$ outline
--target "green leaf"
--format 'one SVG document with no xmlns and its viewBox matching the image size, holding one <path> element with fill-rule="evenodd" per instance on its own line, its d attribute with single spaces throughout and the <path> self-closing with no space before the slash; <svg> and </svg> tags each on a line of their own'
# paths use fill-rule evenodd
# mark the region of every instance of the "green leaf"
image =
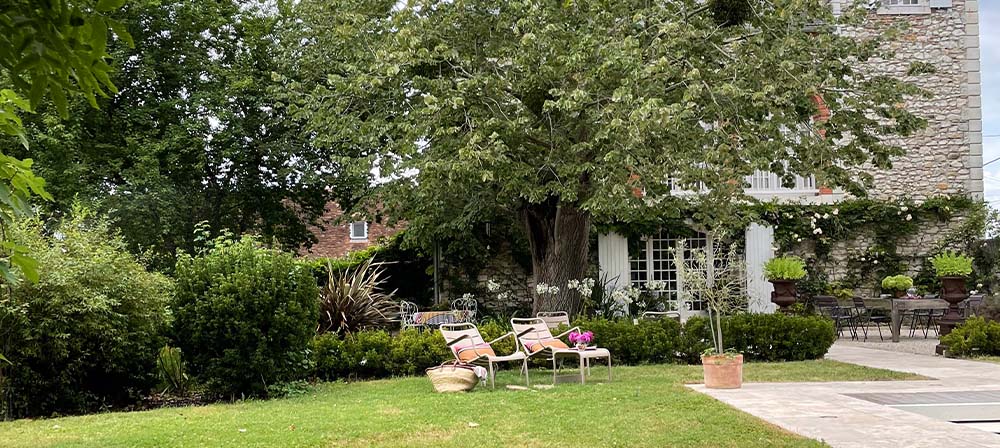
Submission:
<svg viewBox="0 0 1000 448">
<path fill-rule="evenodd" d="M 7 364 L 12 365 L 14 364 L 6 358 L 3 354 L 0 354 L 0 361 L 6 362 Z"/>
<path fill-rule="evenodd" d="M 119 8 L 125 4 L 125 0 L 100 0 L 97 5 L 96 8 L 98 11 L 105 12 L 111 11 Z"/>
<path fill-rule="evenodd" d="M 31 257 L 23 254 L 15 252 L 10 256 L 11 264 L 20 268 L 25 278 L 34 283 L 38 282 L 39 278 L 39 273 L 38 269 L 39 265 L 38 261 Z"/>
<path fill-rule="evenodd" d="M 111 19 L 107 19 L 106 21 L 109 28 L 121 39 L 130 47 L 134 48 L 135 46 L 133 38 L 129 32 L 128 33 L 127 27 L 120 22 L 116 20 Z"/>
</svg>

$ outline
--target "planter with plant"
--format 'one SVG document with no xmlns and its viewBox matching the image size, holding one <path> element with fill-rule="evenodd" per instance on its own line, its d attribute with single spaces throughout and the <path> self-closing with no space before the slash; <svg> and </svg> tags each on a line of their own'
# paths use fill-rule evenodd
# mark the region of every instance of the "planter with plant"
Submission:
<svg viewBox="0 0 1000 448">
<path fill-rule="evenodd" d="M 804 261 L 800 258 L 792 256 L 781 256 L 770 260 L 764 265 L 765 276 L 773 285 L 774 290 L 771 295 L 771 301 L 780 307 L 783 312 L 788 312 L 788 307 L 797 302 L 796 282 L 806 276 Z"/>
<path fill-rule="evenodd" d="M 932 258 L 931 262 L 942 285 L 940 297 L 949 303 L 949 308 L 939 322 L 940 326 L 939 334 L 943 336 L 948 334 L 951 330 L 964 321 L 960 304 L 968 298 L 966 283 L 967 278 L 972 272 L 973 258 L 965 256 L 953 251 L 945 251 Z M 939 351 L 944 349 L 939 345 Z"/>
<path fill-rule="evenodd" d="M 725 347 L 722 328 L 722 316 L 746 310 L 746 296 L 743 292 L 743 264 L 736 246 L 732 244 L 725 253 L 719 253 L 712 247 L 692 251 L 692 255 L 686 260 L 675 250 L 674 255 L 679 277 L 684 283 L 684 300 L 702 300 L 706 305 L 712 341 L 712 346 L 703 352 L 701 357 L 706 388 L 727 389 L 740 388 L 742 384 L 743 355 Z"/>
<path fill-rule="evenodd" d="M 884 291 L 888 291 L 899 299 L 905 295 L 907 290 L 913 286 L 913 281 L 911 277 L 904 275 L 895 275 L 893 276 L 888 276 L 883 279 L 881 283 L 882 288 Z"/>
</svg>

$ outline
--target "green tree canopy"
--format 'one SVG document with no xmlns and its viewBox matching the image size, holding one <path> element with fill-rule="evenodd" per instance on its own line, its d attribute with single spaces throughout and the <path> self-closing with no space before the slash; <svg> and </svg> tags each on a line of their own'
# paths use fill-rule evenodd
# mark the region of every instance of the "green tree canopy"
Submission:
<svg viewBox="0 0 1000 448">
<path fill-rule="evenodd" d="M 49 209 L 64 212 L 76 197 L 95 204 L 126 236 L 134 251 L 153 249 L 157 267 L 171 267 L 177 249 L 192 250 L 196 224 L 206 222 L 214 235 L 225 229 L 262 234 L 267 239 L 275 238 L 286 247 L 294 248 L 314 241 L 308 225 L 316 221 L 343 184 L 336 166 L 310 144 L 302 126 L 291 120 L 275 96 L 279 23 L 283 20 L 281 10 L 252 2 L 204 0 L 133 0 L 115 15 L 135 38 L 135 48 L 115 42 L 111 46 L 115 70 L 112 79 L 122 93 L 99 101 L 100 110 L 90 109 L 82 99 L 70 103 L 71 119 L 59 120 L 51 107 L 30 121 L 31 154 L 56 199 Z"/>
<path fill-rule="evenodd" d="M 837 31 L 838 26 L 858 26 L 868 13 L 858 9 L 836 18 L 822 0 L 719 1 L 571 0 L 413 0 L 394 8 L 395 2 L 303 1 L 298 5 L 293 52 L 326 74 L 324 82 L 294 86 L 298 116 L 308 120 L 316 144 L 329 148 L 358 172 L 375 171 L 385 182 L 373 197 L 390 213 L 409 220 L 409 238 L 426 242 L 500 212 L 519 216 L 529 238 L 537 282 L 559 285 L 584 276 L 591 222 L 627 221 L 645 213 L 671 216 L 693 203 L 696 221 L 711 228 L 733 211 L 736 200 L 744 197 L 742 179 L 756 170 L 774 171 L 791 183 L 796 175 L 814 175 L 824 185 L 861 192 L 870 180 L 865 167 L 886 167 L 902 150 L 885 137 L 906 136 L 924 123 L 904 108 L 908 95 L 924 94 L 912 85 L 862 69 L 885 37 L 861 38 Z M 559 294 L 536 298 L 535 310 L 577 310 L 578 299 L 563 287 Z M 820 103 L 830 107 L 829 119 L 815 120 Z M 744 8 L 719 9 L 740 2 Z"/>
<path fill-rule="evenodd" d="M 21 118 L 24 113 L 34 112 L 46 98 L 50 98 L 62 119 L 68 117 L 68 97 L 80 93 L 92 107 L 97 107 L 97 99 L 118 91 L 109 76 L 111 68 L 107 60 L 109 35 L 130 44 L 131 38 L 120 23 L 107 17 L 107 13 L 121 6 L 124 0 L 60 0 L 56 1 L 12 0 L 0 4 L 0 74 L 5 80 L 0 92 L 0 133 L 15 137 L 25 149 L 30 144 Z M 44 181 L 33 173 L 31 158 L 18 159 L 0 151 L 0 227 L 9 227 L 15 218 L 30 214 L 29 199 L 35 195 L 51 200 Z M 27 248 L 15 244 L 4 236 L 0 236 L 0 251 L 3 255 L 0 265 L 0 275 L 9 282 L 16 279 L 11 267 L 16 266 L 30 279 L 37 280 L 36 264 L 27 253 Z"/>
</svg>

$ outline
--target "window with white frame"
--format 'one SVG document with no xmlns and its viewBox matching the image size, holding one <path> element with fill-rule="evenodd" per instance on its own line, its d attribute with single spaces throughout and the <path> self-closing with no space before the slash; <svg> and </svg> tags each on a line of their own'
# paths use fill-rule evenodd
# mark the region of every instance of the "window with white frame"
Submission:
<svg viewBox="0 0 1000 448">
<path fill-rule="evenodd" d="M 350 224 L 350 240 L 368 240 L 368 223 L 365 221 L 355 221 Z"/>
<path fill-rule="evenodd" d="M 929 0 L 881 0 L 879 5 L 878 12 L 880 14 L 892 15 L 893 14 L 928 14 L 931 12 Z"/>
<path fill-rule="evenodd" d="M 654 280 L 661 282 L 664 286 L 662 290 L 657 291 L 660 297 L 668 301 L 676 301 L 680 299 L 684 290 L 682 279 L 679 278 L 674 257 L 675 251 L 680 253 L 684 261 L 689 260 L 693 255 L 693 251 L 707 248 L 711 241 L 711 237 L 703 233 L 697 233 L 693 236 L 683 237 L 672 235 L 662 230 L 646 237 L 635 245 L 630 245 L 629 255 L 630 261 L 630 271 L 629 275 L 632 286 L 641 287 Z M 702 302 L 695 300 L 690 303 L 690 310 L 701 310 L 705 307 Z"/>
</svg>

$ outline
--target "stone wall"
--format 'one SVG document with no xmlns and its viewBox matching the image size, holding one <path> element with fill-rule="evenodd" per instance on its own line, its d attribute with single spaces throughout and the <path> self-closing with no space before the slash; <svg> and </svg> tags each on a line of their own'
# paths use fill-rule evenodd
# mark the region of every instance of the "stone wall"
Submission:
<svg viewBox="0 0 1000 448">
<path fill-rule="evenodd" d="M 954 241 L 966 222 L 966 216 L 955 216 L 946 221 L 930 221 L 923 224 L 918 232 L 901 238 L 896 244 L 896 252 L 905 268 L 901 273 L 915 278 L 920 272 L 925 260 L 934 255 L 943 247 L 960 250 L 961 246 L 945 244 Z M 877 271 L 878 265 L 870 260 L 860 261 L 860 257 L 864 256 L 877 246 L 874 236 L 869 232 L 860 229 L 855 237 L 847 240 L 835 242 L 830 249 L 829 254 L 815 265 L 826 275 L 828 282 L 842 282 L 850 275 L 852 267 L 848 261 L 853 260 L 861 266 L 854 268 L 872 272 Z M 858 288 L 855 292 L 864 297 L 877 296 L 880 292 L 877 284 L 880 279 L 873 279 L 871 283 Z M 811 244 L 805 243 L 793 249 L 794 254 L 804 258 L 811 258 L 816 253 Z"/>
<path fill-rule="evenodd" d="M 929 14 L 886 15 L 872 11 L 866 29 L 858 34 L 871 34 L 871 30 L 882 29 L 892 23 L 903 21 L 909 25 L 900 38 L 884 44 L 895 53 L 891 60 L 872 59 L 868 65 L 874 72 L 889 74 L 912 82 L 930 92 L 932 98 L 912 98 L 906 103 L 907 108 L 928 120 L 928 128 L 899 142 L 908 153 L 893 160 L 893 170 L 872 170 L 876 183 L 869 193 L 875 197 L 907 197 L 919 200 L 943 194 L 968 193 L 981 199 L 983 191 L 982 170 L 982 126 L 979 49 L 978 0 L 953 0 L 951 8 L 933 8 Z M 906 76 L 911 63 L 920 61 L 934 65 L 935 73 Z"/>
</svg>

